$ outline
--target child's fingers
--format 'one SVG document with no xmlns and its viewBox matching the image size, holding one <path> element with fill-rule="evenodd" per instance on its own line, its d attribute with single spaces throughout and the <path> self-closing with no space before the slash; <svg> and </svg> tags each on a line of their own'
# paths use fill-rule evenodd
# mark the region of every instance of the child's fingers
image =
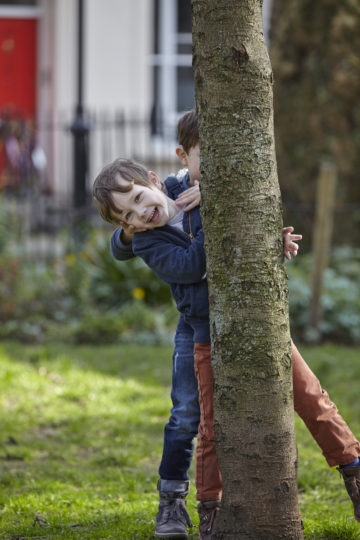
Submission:
<svg viewBox="0 0 360 540">
<path fill-rule="evenodd" d="M 190 203 L 184 208 L 185 213 L 186 212 L 187 212 L 191 210 L 197 206 L 198 206 L 199 202 L 200 201 L 194 201 Z"/>
<path fill-rule="evenodd" d="M 136 228 L 134 225 L 130 224 L 125 224 L 123 227 L 125 231 L 129 233 L 130 234 L 134 234 L 137 232 L 143 232 L 149 229 L 145 228 Z"/>
<path fill-rule="evenodd" d="M 287 246 L 286 247 L 284 251 L 285 253 L 288 252 L 294 255 L 296 255 L 298 251 L 299 247 L 295 244 L 291 244 Z"/>
<path fill-rule="evenodd" d="M 175 201 L 178 206 L 187 206 L 185 205 L 191 206 L 192 209 L 200 203 L 200 197 L 198 193 L 192 193 L 185 197 L 180 197 Z M 185 208 L 188 210 L 191 208 Z"/>
<path fill-rule="evenodd" d="M 177 201 L 175 201 L 178 206 L 184 206 L 187 202 L 188 197 L 184 197 L 180 196 L 175 200 Z"/>
<path fill-rule="evenodd" d="M 199 189 L 197 186 L 193 186 L 195 187 L 192 187 L 180 194 L 177 200 L 184 200 L 191 199 L 197 196 L 199 196 Z"/>
<path fill-rule="evenodd" d="M 181 205 L 185 204 L 188 199 L 189 199 L 189 195 L 188 191 L 185 192 L 179 195 L 175 202 L 180 205 Z"/>
</svg>

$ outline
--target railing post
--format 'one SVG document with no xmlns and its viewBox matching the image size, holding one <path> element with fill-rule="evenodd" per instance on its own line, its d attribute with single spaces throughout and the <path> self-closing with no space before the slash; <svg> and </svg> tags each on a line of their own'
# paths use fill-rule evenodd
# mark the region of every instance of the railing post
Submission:
<svg viewBox="0 0 360 540">
<path fill-rule="evenodd" d="M 88 162 L 88 137 L 90 129 L 89 122 L 85 119 L 83 105 L 83 66 L 84 62 L 83 53 L 83 29 L 84 17 L 83 0 L 78 0 L 78 64 L 77 68 L 78 76 L 77 102 L 74 121 L 71 126 L 71 131 L 74 138 L 74 172 L 73 195 L 73 201 L 75 209 L 81 209 L 85 207 L 87 203 L 87 184 Z"/>
</svg>

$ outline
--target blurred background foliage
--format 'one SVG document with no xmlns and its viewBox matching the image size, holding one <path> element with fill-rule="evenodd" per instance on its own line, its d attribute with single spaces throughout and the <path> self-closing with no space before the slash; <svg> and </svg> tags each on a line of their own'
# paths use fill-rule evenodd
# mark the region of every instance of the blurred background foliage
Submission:
<svg viewBox="0 0 360 540">
<path fill-rule="evenodd" d="M 325 274 L 322 294 L 323 314 L 320 328 L 322 339 L 352 344 L 360 344 L 360 184 L 359 180 L 360 160 L 360 0 L 318 0 L 273 0 L 273 7 L 269 49 L 274 73 L 274 118 L 279 178 L 284 204 L 284 225 L 295 225 L 295 231 L 303 234 L 299 257 L 288 265 L 290 293 L 290 318 L 292 335 L 298 340 L 316 339 L 308 327 L 308 310 L 312 293 L 310 287 L 311 271 L 314 264 L 311 251 L 314 229 L 316 185 L 323 162 L 333 162 L 337 172 L 337 188 L 331 256 Z M 0 203 L 0 337 L 32 342 L 57 339 L 62 341 L 100 343 L 134 340 L 147 343 L 171 341 L 177 318 L 177 313 L 167 287 L 138 259 L 122 263 L 115 261 L 109 252 L 109 229 L 87 226 L 86 240 L 80 249 L 75 246 L 72 228 L 62 230 L 61 244 L 64 248 L 64 256 L 33 258 L 25 253 L 22 236 L 21 216 L 16 218 L 5 197 Z M 53 219 L 48 219 L 48 226 L 52 227 Z"/>
<path fill-rule="evenodd" d="M 88 227 L 87 239 L 80 252 L 75 253 L 71 248 L 73 241 L 71 230 L 64 229 L 62 241 L 67 248 L 65 256 L 39 260 L 30 257 L 22 252 L 20 219 L 8 209 L 5 201 L 0 202 L 0 337 L 30 342 L 39 342 L 50 339 L 78 342 L 102 343 L 135 339 L 139 342 L 170 342 L 177 318 L 177 311 L 173 304 L 167 285 L 156 278 L 150 269 L 138 258 L 125 263 L 117 262 L 111 255 L 109 248 L 109 232 L 102 229 Z"/>
<path fill-rule="evenodd" d="M 360 289 L 359 285 L 360 265 L 360 249 L 344 246 L 333 249 L 328 267 L 325 272 L 322 300 L 323 312 L 320 328 L 323 340 L 349 344 L 360 344 Z M 290 314 L 290 324 L 292 337 L 296 340 L 311 342 L 317 340 L 317 336 L 308 325 L 309 307 L 311 294 L 310 279 L 313 261 L 310 253 L 305 255 L 299 255 L 297 259 L 287 265 L 289 278 L 290 300 L 289 310 Z"/>
<path fill-rule="evenodd" d="M 109 251 L 109 232 L 96 228 L 88 228 L 88 238 L 81 251 L 76 254 L 70 248 L 72 241 L 71 230 L 63 231 L 63 242 L 70 247 L 63 257 L 40 260 L 32 259 L 22 253 L 20 225 L 4 203 L 0 206 L 0 338 L 9 338 L 27 342 L 45 342 L 49 340 L 58 340 L 63 342 L 99 344 L 135 340 L 139 343 L 171 343 L 178 315 L 166 284 L 160 281 L 140 259 L 121 262 L 114 260 Z M 326 271 L 323 297 L 324 313 L 321 328 L 323 339 L 352 344 L 360 344 L 360 290 L 359 286 L 360 264 L 360 250 L 345 246 L 333 250 L 329 267 Z M 287 265 L 289 275 L 291 332 L 295 338 L 311 340 L 311 333 L 307 328 L 308 305 L 311 293 L 310 282 L 312 259 L 311 254 L 302 255 Z"/>
<path fill-rule="evenodd" d="M 337 204 L 335 210 L 336 224 L 333 235 L 335 245 L 360 245 L 360 184 L 359 180 L 360 160 L 360 2 L 356 0 L 323 0 L 315 2 L 311 0 L 274 0 L 270 38 L 270 54 L 274 75 L 274 115 L 279 178 L 283 197 L 285 221 L 294 225 L 304 234 L 303 249 L 310 247 L 314 221 L 314 204 L 317 178 L 321 162 L 328 161 L 335 163 L 338 173 Z"/>
</svg>

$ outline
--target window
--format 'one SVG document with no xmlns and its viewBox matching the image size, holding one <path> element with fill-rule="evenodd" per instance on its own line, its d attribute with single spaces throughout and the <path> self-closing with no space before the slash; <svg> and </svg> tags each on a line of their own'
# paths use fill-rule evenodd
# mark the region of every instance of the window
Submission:
<svg viewBox="0 0 360 540">
<path fill-rule="evenodd" d="M 37 0 L 0 0 L 0 5 L 13 6 L 25 6 L 23 5 L 30 6 L 36 6 L 37 4 Z"/>
<path fill-rule="evenodd" d="M 194 106 L 194 90 L 192 64 L 191 4 L 189 0 L 155 0 L 155 32 L 154 53 L 152 57 L 152 63 L 154 67 L 154 102 L 152 114 L 152 133 L 173 139 L 177 136 L 175 127 L 178 119 L 182 112 L 188 110 Z"/>
<path fill-rule="evenodd" d="M 181 113 L 191 108 L 195 105 L 192 63 L 191 0 L 155 0 L 154 41 L 154 53 L 151 58 L 154 71 L 154 102 L 152 112 L 152 135 L 159 135 L 170 140 L 176 137 L 175 126 Z M 272 0 L 264 0 L 263 7 L 264 28 L 267 42 L 271 14 Z"/>
<path fill-rule="evenodd" d="M 38 0 L 0 0 L 0 18 L 36 18 L 40 16 L 42 12 L 41 7 L 38 6 Z"/>
</svg>

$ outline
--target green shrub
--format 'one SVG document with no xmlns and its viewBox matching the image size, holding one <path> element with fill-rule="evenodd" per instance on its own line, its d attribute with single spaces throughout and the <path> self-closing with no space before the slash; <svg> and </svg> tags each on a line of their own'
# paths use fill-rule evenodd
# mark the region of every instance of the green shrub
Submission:
<svg viewBox="0 0 360 540">
<path fill-rule="evenodd" d="M 95 311 L 84 314 L 82 318 L 74 320 L 67 325 L 68 338 L 76 343 L 83 343 L 102 344 L 118 342 L 124 330 L 124 323 L 116 314 L 109 312 L 100 313 Z"/>
<path fill-rule="evenodd" d="M 125 304 L 118 310 L 94 310 L 87 313 L 80 318 L 68 323 L 66 332 L 68 340 L 78 343 L 86 343 L 101 344 L 132 341 L 139 343 L 167 343 L 172 340 L 173 329 L 177 318 L 177 313 L 175 307 L 171 308 L 152 308 L 146 304 L 141 300 L 134 300 Z"/>
<path fill-rule="evenodd" d="M 323 314 L 320 330 L 324 340 L 335 341 L 352 344 L 360 343 L 360 290 L 359 286 L 360 264 L 360 250 L 347 247 L 335 248 L 330 259 L 329 268 L 325 270 L 323 294 L 322 298 Z M 303 340 L 309 335 L 308 328 L 308 312 L 311 295 L 310 283 L 312 266 L 312 258 L 309 254 L 300 257 L 288 265 L 290 297 L 290 321 L 292 334 Z"/>
<path fill-rule="evenodd" d="M 79 342 L 104 343 L 133 339 L 149 342 L 167 342 L 172 333 L 177 315 L 167 285 L 159 280 L 149 268 L 138 258 L 122 263 L 113 259 L 109 247 L 109 235 L 102 230 L 87 229 L 82 249 L 76 254 L 73 248 L 79 246 L 79 242 L 75 242 L 70 228 L 62 232 L 63 245 L 69 247 L 65 256 L 50 260 L 31 260 L 22 250 L 20 219 L 10 206 L 0 201 L 0 338 L 10 338 L 25 342 L 38 342 L 54 339 Z"/>
<path fill-rule="evenodd" d="M 109 308 L 118 307 L 136 297 L 136 292 L 143 291 L 142 297 L 147 304 L 154 306 L 166 304 L 170 305 L 172 301 L 168 285 L 158 279 L 142 260 L 137 257 L 127 261 L 116 261 L 111 254 L 109 246 L 109 236 L 103 230 L 95 231 L 91 234 L 87 243 L 79 255 L 82 268 L 88 275 L 89 289 L 95 304 L 105 306 Z"/>
<path fill-rule="evenodd" d="M 87 342 L 96 344 L 131 340 L 146 343 L 168 342 L 172 337 L 178 316 L 168 285 L 163 283 L 138 257 L 124 262 L 114 261 L 109 248 L 109 234 L 101 230 L 87 230 L 87 238 L 78 254 L 71 248 L 71 232 L 64 230 L 63 241 L 69 248 L 65 256 L 52 260 L 29 260 L 21 251 L 20 227 L 18 218 L 0 200 L 0 338 L 11 338 L 26 342 L 38 342 L 54 339 L 82 343 Z M 324 313 L 321 328 L 323 339 L 353 344 L 360 343 L 360 290 L 359 286 L 360 264 L 360 250 L 343 247 L 333 251 L 329 267 L 326 271 L 323 298 Z M 311 295 L 310 284 L 312 261 L 311 255 L 302 255 L 288 265 L 290 296 L 290 318 L 292 335 L 297 339 L 304 339 L 308 334 L 308 309 Z"/>
</svg>

